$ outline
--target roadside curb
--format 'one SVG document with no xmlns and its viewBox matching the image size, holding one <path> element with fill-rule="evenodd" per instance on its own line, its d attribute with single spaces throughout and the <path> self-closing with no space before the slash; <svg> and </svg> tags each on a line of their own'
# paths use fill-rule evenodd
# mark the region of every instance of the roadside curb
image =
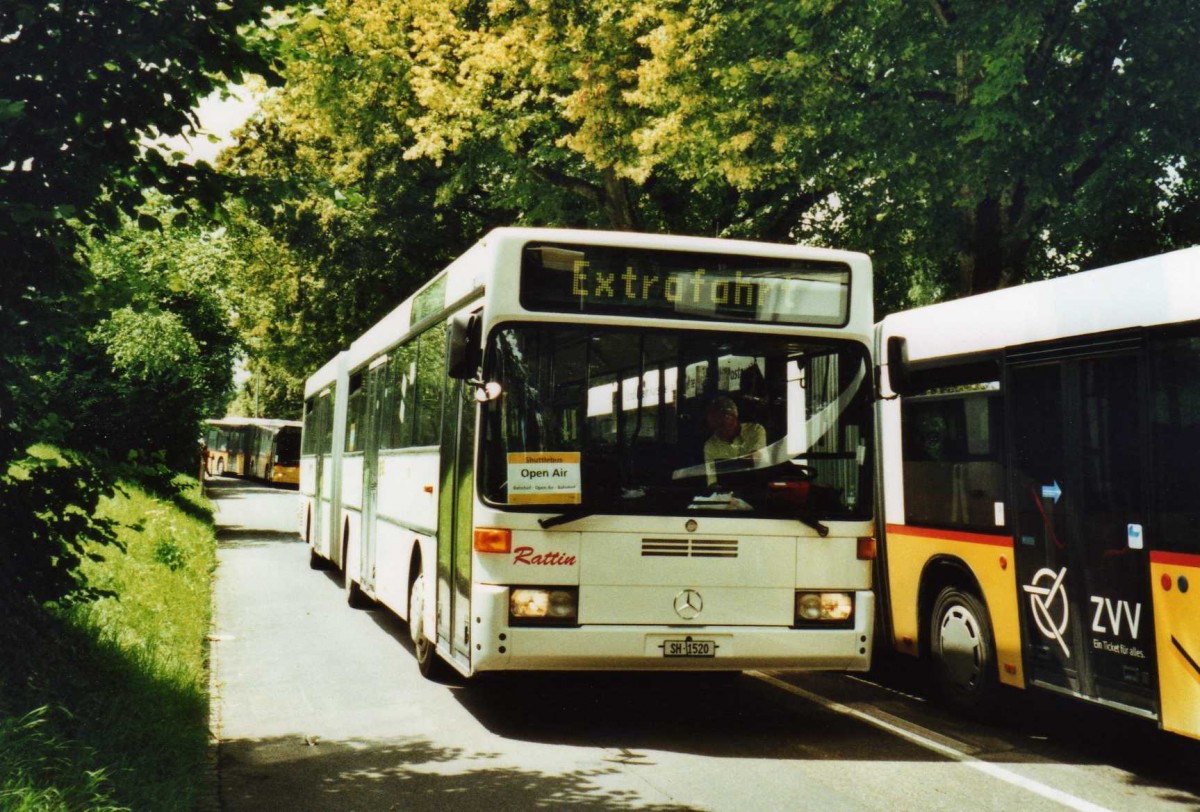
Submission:
<svg viewBox="0 0 1200 812">
<path fill-rule="evenodd" d="M 219 812 L 222 808 L 220 792 L 220 707 L 219 686 L 216 676 L 217 671 L 216 664 L 217 639 L 214 629 L 207 638 L 209 679 L 208 691 L 209 703 L 209 718 L 208 722 L 209 742 L 205 759 L 203 788 L 194 808 L 194 812 Z"/>
<path fill-rule="evenodd" d="M 221 812 L 222 807 L 220 787 L 220 737 L 221 729 L 220 698 L 217 663 L 219 638 L 216 627 L 215 586 L 216 576 L 215 570 L 210 580 L 212 598 L 210 610 L 211 616 L 209 631 L 205 641 L 206 646 L 208 673 L 208 700 L 209 704 L 208 725 L 208 745 L 203 769 L 204 773 L 201 792 L 194 807 L 194 812 Z M 216 530 L 216 518 L 214 514 L 214 535 Z"/>
</svg>

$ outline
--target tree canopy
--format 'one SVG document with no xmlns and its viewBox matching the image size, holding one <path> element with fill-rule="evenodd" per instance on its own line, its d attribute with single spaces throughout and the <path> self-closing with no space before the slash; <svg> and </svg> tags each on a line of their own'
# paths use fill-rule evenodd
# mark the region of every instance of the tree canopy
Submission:
<svg viewBox="0 0 1200 812">
<path fill-rule="evenodd" d="M 18 340 L 38 335 L 24 314 L 40 302 L 42 324 L 71 310 L 54 302 L 76 279 L 71 221 L 111 232 L 146 188 L 186 189 L 200 209 L 216 200 L 215 173 L 166 159 L 139 146 L 140 135 L 191 129 L 187 103 L 224 81 L 252 70 L 277 71 L 286 83 L 272 94 L 218 167 L 238 191 L 227 203 L 233 273 L 228 286 L 238 329 L 273 410 L 293 411 L 303 377 L 493 225 L 518 223 L 664 231 L 814 243 L 864 250 L 876 259 L 880 311 L 1167 250 L 1196 240 L 1200 91 L 1188 78 L 1197 66 L 1198 16 L 1184 0 L 1137 0 L 881 3 L 680 0 L 489 0 L 323 0 L 256 26 L 263 6 L 196 1 L 159 8 L 132 1 L 65 7 L 18 0 L 3 23 L 3 67 L 10 69 L 0 104 L 3 230 L 17 269 L 6 281 L 2 328 Z M 268 42 L 279 60 L 270 68 L 257 51 Z M 141 226 L 160 223 L 143 212 Z"/>
<path fill-rule="evenodd" d="M 1196 240 L 1200 89 L 1187 78 L 1198 66 L 1199 17 L 1188 2 L 1024 0 L 1014 4 L 930 0 L 924 4 L 715 0 L 711 2 L 578 0 L 412 2 L 328 0 L 285 34 L 286 88 L 247 132 L 228 166 L 276 188 L 251 213 L 291 250 L 307 280 L 296 295 L 321 297 L 293 311 L 318 354 L 307 363 L 310 370 L 493 224 L 518 223 L 641 229 L 817 243 L 866 251 L 876 259 L 880 310 L 993 288 L 1178 247 Z"/>
<path fill-rule="evenodd" d="M 170 276 L 130 255 L 125 274 L 95 275 L 92 265 L 103 239 L 132 223 L 152 234 L 164 224 L 148 210 L 137 211 L 148 190 L 157 190 L 199 213 L 218 203 L 226 185 L 210 167 L 187 165 L 144 145 L 146 138 L 196 132 L 190 111 L 200 98 L 249 72 L 273 77 L 255 23 L 265 11 L 259 0 L 180 0 L 166 4 L 144 0 L 86 0 L 82 2 L 6 1 L 0 8 L 0 344 L 0 507 L 12 531 L 0 535 L 0 600 L 63 600 L 83 588 L 72 572 L 87 542 L 112 543 L 112 529 L 93 519 L 98 499 L 112 487 L 100 470 L 74 455 L 26 454 L 36 440 L 68 441 L 86 426 L 106 428 L 77 441 L 82 449 L 120 451 L 132 411 L 195 440 L 194 412 L 173 413 L 158 383 L 176 372 L 171 365 L 187 356 L 229 364 L 229 353 L 220 348 L 229 318 L 217 313 L 211 326 L 190 318 L 204 308 L 202 297 L 184 306 L 184 291 L 162 292 Z M 188 218 L 186 207 L 171 211 L 176 226 Z M 210 382 L 218 393 L 231 373 Z M 158 443 L 147 451 L 171 452 Z"/>
<path fill-rule="evenodd" d="M 263 3 L 252 0 L 230 4 L 215 0 L 152 3 L 139 0 L 47 3 L 40 0 L 8 0 L 0 13 L 0 248 L 6 269 L 0 277 L 0 416 L 0 465 L 22 451 L 39 408 L 33 408 L 31 381 L 43 351 L 64 341 L 75 305 L 71 298 L 87 281 L 87 271 L 76 255 L 80 225 L 97 233 L 120 227 L 119 211 L 131 212 L 150 188 L 212 206 L 219 199 L 221 186 L 210 168 L 175 162 L 142 144 L 144 137 L 196 132 L 190 110 L 200 98 L 249 72 L 274 75 L 252 40 L 253 24 L 263 14 Z M 158 225 L 144 215 L 143 227 Z"/>
</svg>

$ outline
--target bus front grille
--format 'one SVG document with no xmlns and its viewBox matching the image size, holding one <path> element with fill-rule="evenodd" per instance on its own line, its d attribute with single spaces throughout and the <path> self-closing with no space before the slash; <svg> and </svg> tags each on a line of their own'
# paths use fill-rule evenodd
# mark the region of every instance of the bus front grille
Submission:
<svg viewBox="0 0 1200 812">
<path fill-rule="evenodd" d="M 738 540 L 688 539 L 658 539 L 644 538 L 642 542 L 641 555 L 645 557 L 737 558 L 738 554 Z"/>
</svg>

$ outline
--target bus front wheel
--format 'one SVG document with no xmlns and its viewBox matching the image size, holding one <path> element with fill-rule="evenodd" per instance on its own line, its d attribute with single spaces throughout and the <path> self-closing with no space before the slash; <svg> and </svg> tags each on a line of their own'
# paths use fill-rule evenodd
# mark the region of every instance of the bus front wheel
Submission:
<svg viewBox="0 0 1200 812">
<path fill-rule="evenodd" d="M 938 696 L 949 707 L 976 717 L 986 717 L 994 708 L 998 692 L 996 656 L 990 621 L 986 607 L 974 593 L 950 585 L 943 589 L 935 601 L 930 620 L 930 645 L 934 682 Z"/>
</svg>

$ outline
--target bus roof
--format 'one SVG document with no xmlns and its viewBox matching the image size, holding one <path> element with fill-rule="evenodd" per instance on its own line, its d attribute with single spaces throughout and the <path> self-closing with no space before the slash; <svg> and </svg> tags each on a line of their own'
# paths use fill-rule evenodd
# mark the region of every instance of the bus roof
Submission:
<svg viewBox="0 0 1200 812">
<path fill-rule="evenodd" d="M 218 419 L 210 419 L 205 421 L 207 425 L 228 429 L 250 427 L 258 427 L 276 430 L 291 427 L 297 428 L 302 427 L 301 421 L 277 419 L 241 417 L 229 417 Z"/>
<path fill-rule="evenodd" d="M 880 340 L 902 335 L 906 340 L 909 361 L 917 362 L 937 358 L 967 355 L 1051 340 L 1163 324 L 1183 323 L 1200 319 L 1200 245 L 1165 254 L 891 314 L 880 321 Z"/>
<path fill-rule="evenodd" d="M 529 241 L 540 240 L 603 245 L 612 245 L 673 250 L 718 253 L 742 253 L 765 256 L 792 257 L 801 252 L 806 256 L 836 261 L 867 260 L 865 253 L 790 244 L 722 238 L 632 232 L 576 229 L 501 227 L 490 231 L 479 243 L 500 242 L 524 244 Z"/>
<path fill-rule="evenodd" d="M 777 258 L 805 258 L 843 262 L 857 266 L 869 265 L 869 257 L 865 253 L 800 245 L 719 238 L 600 230 L 519 227 L 500 227 L 492 230 L 407 299 L 356 339 L 344 353 L 347 371 L 356 371 L 402 336 L 415 329 L 434 313 L 467 301 L 485 291 L 487 268 L 506 262 L 519 262 L 520 252 L 527 242 L 539 241 L 711 253 L 728 253 Z M 857 280 L 854 296 L 870 308 L 871 280 L 868 274 Z M 310 397 L 326 384 L 315 385 L 312 380 L 325 373 L 333 380 L 328 363 L 306 385 L 305 397 Z M 417 306 L 423 296 L 436 299 L 440 307 L 429 310 Z"/>
<path fill-rule="evenodd" d="M 307 399 L 314 396 L 326 387 L 337 382 L 341 378 L 345 377 L 345 366 L 346 352 L 340 352 L 329 360 L 306 380 L 304 391 L 304 398 Z"/>
</svg>

